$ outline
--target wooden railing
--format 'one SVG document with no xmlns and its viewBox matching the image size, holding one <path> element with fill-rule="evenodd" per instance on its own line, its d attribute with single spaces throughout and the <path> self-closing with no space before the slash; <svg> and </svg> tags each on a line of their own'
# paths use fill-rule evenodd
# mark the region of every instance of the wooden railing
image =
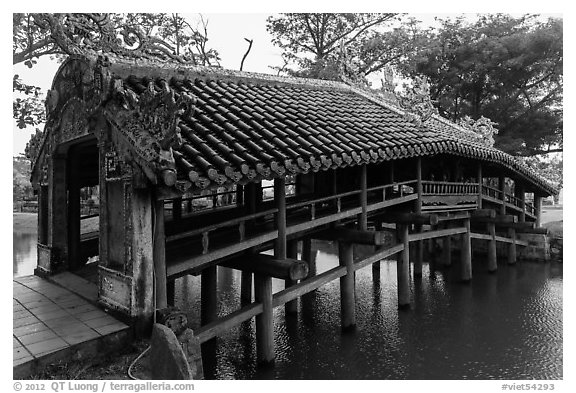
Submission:
<svg viewBox="0 0 576 393">
<path fill-rule="evenodd" d="M 478 184 L 476 183 L 448 182 L 428 181 L 422 181 L 423 191 L 423 195 L 465 195 L 478 194 Z"/>
<path fill-rule="evenodd" d="M 236 227 L 237 236 L 227 239 L 231 243 L 244 241 L 250 237 L 252 241 L 259 238 L 262 243 L 270 240 L 276 237 L 277 226 L 273 218 L 278 209 L 272 208 L 266 210 L 220 222 L 199 228 L 167 236 L 165 241 L 170 242 L 201 236 L 202 254 L 207 254 L 214 251 L 210 246 L 210 235 L 213 231 Z M 331 222 L 343 218 L 351 217 L 361 209 L 360 197 L 361 189 L 324 197 L 287 204 L 286 208 L 289 219 L 299 213 L 298 222 L 289 222 L 288 230 L 295 229 L 304 224 L 314 226 L 314 221 L 323 222 Z M 416 192 L 416 179 L 378 186 L 367 189 L 369 199 L 367 211 L 383 208 L 387 201 L 408 196 Z M 258 221 L 264 228 L 259 231 L 251 231 L 250 236 L 247 236 L 247 227 L 253 228 Z M 288 212 L 294 212 L 291 216 Z"/>
</svg>

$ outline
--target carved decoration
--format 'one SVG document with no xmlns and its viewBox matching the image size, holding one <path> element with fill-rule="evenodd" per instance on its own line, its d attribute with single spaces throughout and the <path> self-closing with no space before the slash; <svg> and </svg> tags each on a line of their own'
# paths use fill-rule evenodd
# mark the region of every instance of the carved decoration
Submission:
<svg viewBox="0 0 576 393">
<path fill-rule="evenodd" d="M 60 123 L 60 131 L 58 134 L 57 143 L 61 143 L 79 138 L 88 134 L 89 130 L 86 107 L 84 103 L 80 99 L 72 98 L 67 104 L 62 113 Z"/>
<path fill-rule="evenodd" d="M 35 13 L 34 22 L 42 27 L 50 30 L 52 38 L 67 55 L 81 54 L 88 50 L 106 52 L 129 57 L 156 59 L 171 59 L 181 62 L 189 62 L 187 58 L 175 55 L 175 51 L 170 44 L 156 37 L 149 37 L 136 27 L 124 25 L 116 26 L 110 18 L 109 14 L 89 13 Z"/>
<path fill-rule="evenodd" d="M 438 113 L 436 108 L 433 106 L 433 102 L 430 97 L 430 89 L 425 77 L 415 76 L 410 87 L 405 85 L 406 91 L 403 95 L 398 95 L 398 102 L 400 106 L 405 112 L 405 117 L 407 121 L 414 123 L 417 127 L 421 128 L 424 122 L 425 122 L 434 115 Z"/>
<path fill-rule="evenodd" d="M 497 123 L 491 121 L 489 118 L 482 116 L 479 119 L 475 120 L 468 116 L 466 116 L 459 120 L 458 124 L 463 128 L 468 131 L 473 138 L 480 143 L 486 146 L 490 147 L 494 147 L 494 135 L 498 133 L 498 129 L 494 127 Z"/>
<path fill-rule="evenodd" d="M 164 80 L 159 80 L 158 83 L 150 82 L 146 90 L 138 96 L 130 89 L 125 89 L 119 80 L 114 83 L 115 104 L 121 108 L 109 112 L 114 115 L 110 120 L 116 123 L 118 128 L 129 138 L 140 154 L 147 162 L 157 164 L 156 170 L 176 168 L 172 149 L 179 148 L 182 143 L 179 124 L 180 120 L 183 116 L 190 116 L 195 109 L 195 98 L 181 93 L 177 99 L 174 92 Z"/>
</svg>

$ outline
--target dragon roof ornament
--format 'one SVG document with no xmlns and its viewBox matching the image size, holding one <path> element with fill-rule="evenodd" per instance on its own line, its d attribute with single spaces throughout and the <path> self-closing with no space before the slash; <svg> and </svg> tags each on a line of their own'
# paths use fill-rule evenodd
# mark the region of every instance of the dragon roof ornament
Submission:
<svg viewBox="0 0 576 393">
<path fill-rule="evenodd" d="M 470 116 L 466 115 L 458 121 L 458 125 L 471 133 L 469 134 L 475 138 L 478 142 L 484 145 L 489 147 L 493 147 L 495 142 L 494 135 L 498 133 L 498 129 L 494 127 L 498 123 L 492 122 L 489 118 L 482 116 L 476 120 L 472 119 Z"/>
<path fill-rule="evenodd" d="M 108 14 L 92 13 L 36 13 L 34 17 L 35 23 L 50 30 L 53 38 L 62 50 L 69 55 L 80 55 L 90 50 L 100 53 L 112 53 L 122 56 L 137 58 L 160 59 L 164 60 L 171 59 L 181 63 L 187 63 L 191 61 L 187 58 L 174 54 L 174 48 L 164 40 L 146 35 L 136 26 L 123 25 L 122 27 L 115 25 Z"/>
<path fill-rule="evenodd" d="M 405 112 L 405 116 L 406 120 L 411 122 L 419 128 L 423 127 L 424 123 L 434 115 L 439 113 L 434 106 L 430 94 L 430 87 L 425 77 L 416 76 L 414 77 L 410 86 L 405 84 L 405 93 L 397 95 L 399 105 Z"/>
</svg>

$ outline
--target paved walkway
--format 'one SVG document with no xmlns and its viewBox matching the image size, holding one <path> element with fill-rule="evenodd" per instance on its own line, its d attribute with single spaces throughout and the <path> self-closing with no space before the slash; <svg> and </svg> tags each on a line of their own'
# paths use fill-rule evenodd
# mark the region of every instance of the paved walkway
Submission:
<svg viewBox="0 0 576 393">
<path fill-rule="evenodd" d="M 101 309 L 67 289 L 51 283 L 37 276 L 26 276 L 13 279 L 13 356 L 14 378 L 20 378 L 37 371 L 49 363 L 64 359 L 70 361 L 91 356 L 106 350 L 103 346 L 117 345 L 122 341 L 129 337 L 129 327 L 106 313 Z M 67 276 L 68 283 L 74 279 Z"/>
</svg>

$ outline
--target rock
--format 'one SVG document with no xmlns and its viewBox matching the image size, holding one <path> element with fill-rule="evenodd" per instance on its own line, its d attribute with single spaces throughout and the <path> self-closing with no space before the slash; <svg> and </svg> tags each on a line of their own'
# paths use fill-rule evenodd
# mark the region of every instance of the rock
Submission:
<svg viewBox="0 0 576 393">
<path fill-rule="evenodd" d="M 151 341 L 151 347 L 149 355 L 151 378 L 155 380 L 191 380 L 193 375 L 181 345 L 173 331 L 164 325 L 154 324 L 153 327 Z"/>
</svg>

